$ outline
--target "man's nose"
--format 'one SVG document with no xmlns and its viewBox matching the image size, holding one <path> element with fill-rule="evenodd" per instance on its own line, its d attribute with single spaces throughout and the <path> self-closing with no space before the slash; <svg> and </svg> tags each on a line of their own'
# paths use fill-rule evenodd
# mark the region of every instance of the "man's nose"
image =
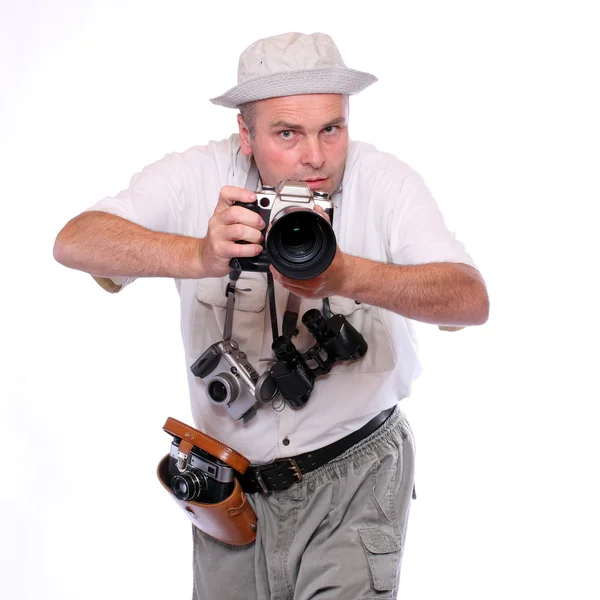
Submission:
<svg viewBox="0 0 600 600">
<path fill-rule="evenodd" d="M 302 156 L 302 164 L 311 166 L 312 168 L 317 169 L 321 168 L 325 160 L 323 153 L 321 149 L 320 142 L 318 139 L 306 139 L 305 146 Z"/>
</svg>

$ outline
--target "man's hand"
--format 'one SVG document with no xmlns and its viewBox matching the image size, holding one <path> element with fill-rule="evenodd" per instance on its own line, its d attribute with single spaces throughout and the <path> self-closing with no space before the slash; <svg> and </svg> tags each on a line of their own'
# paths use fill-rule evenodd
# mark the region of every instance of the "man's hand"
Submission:
<svg viewBox="0 0 600 600">
<path fill-rule="evenodd" d="M 230 272 L 229 261 L 235 257 L 250 257 L 257 256 L 262 250 L 263 235 L 261 231 L 265 226 L 263 219 L 257 214 L 242 206 L 233 206 L 234 202 L 252 203 L 257 201 L 256 194 L 246 189 L 230 186 L 226 186 L 221 189 L 218 202 L 212 217 L 209 221 L 207 234 L 202 240 L 200 252 L 200 263 L 205 277 L 222 277 Z M 235 241 L 244 241 L 249 243 L 236 245 Z"/>
<path fill-rule="evenodd" d="M 345 254 L 338 248 L 333 261 L 329 267 L 320 275 L 308 280 L 298 280 L 287 278 L 270 266 L 270 270 L 274 277 L 282 286 L 298 296 L 305 298 L 318 299 L 334 295 L 344 295 L 343 284 L 348 282 L 349 265 L 352 257 Z"/>
</svg>

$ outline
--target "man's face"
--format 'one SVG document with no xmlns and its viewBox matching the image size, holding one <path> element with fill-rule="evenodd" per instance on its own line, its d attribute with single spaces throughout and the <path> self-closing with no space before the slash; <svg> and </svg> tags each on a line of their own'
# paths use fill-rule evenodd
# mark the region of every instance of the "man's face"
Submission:
<svg viewBox="0 0 600 600">
<path fill-rule="evenodd" d="M 255 116 L 255 137 L 251 138 L 243 120 L 238 116 L 242 152 L 246 155 L 253 154 L 264 185 L 276 186 L 281 180 L 288 179 L 306 181 L 313 190 L 321 190 L 331 194 L 336 188 L 342 179 L 348 148 L 348 96 L 333 94 L 315 94 L 281 97 L 257 101 Z"/>
</svg>

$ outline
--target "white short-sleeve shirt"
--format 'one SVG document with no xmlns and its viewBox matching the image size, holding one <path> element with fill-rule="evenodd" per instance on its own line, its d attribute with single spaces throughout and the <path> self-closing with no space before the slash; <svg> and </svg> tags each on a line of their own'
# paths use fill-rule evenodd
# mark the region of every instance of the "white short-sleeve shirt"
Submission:
<svg viewBox="0 0 600 600">
<path fill-rule="evenodd" d="M 261 405 L 255 417 L 246 423 L 233 420 L 224 408 L 211 403 L 205 393 L 205 381 L 193 375 L 188 367 L 212 344 L 222 339 L 226 302 L 225 289 L 228 278 L 211 278 L 196 280 L 175 280 L 180 297 L 182 333 L 192 412 L 196 427 L 236 449 L 255 463 L 269 462 L 278 458 L 300 454 L 326 445 L 359 428 L 376 414 L 410 395 L 412 381 L 421 373 L 411 321 L 388 310 L 336 296 L 330 298 L 331 312 L 343 314 L 368 342 L 368 353 L 358 361 L 336 363 L 329 374 L 317 378 L 309 401 L 298 411 L 286 405 L 278 412 L 270 405 Z M 332 197 L 335 204 L 334 227 L 339 248 L 346 253 L 381 262 L 409 265 L 436 262 L 455 262 L 476 266 L 462 245 L 447 228 L 438 207 L 421 177 L 401 160 L 366 143 L 351 141 L 341 191 Z M 241 153 L 238 135 L 167 156 L 132 177 L 129 188 L 88 208 L 115 214 L 152 230 L 204 238 L 221 189 L 225 185 L 244 187 L 250 164 L 249 159 Z M 267 301 L 266 273 L 243 273 L 237 285 L 236 299 L 232 334 L 259 374 L 269 368 L 269 362 L 259 362 L 259 358 L 272 358 L 270 314 Z M 299 320 L 295 344 L 302 353 L 314 344 L 314 339 Z M 276 283 L 275 293 L 280 332 L 288 292 Z M 300 316 L 310 308 L 322 308 L 322 300 L 302 300 Z M 134 279 L 114 279 L 123 287 Z"/>
</svg>

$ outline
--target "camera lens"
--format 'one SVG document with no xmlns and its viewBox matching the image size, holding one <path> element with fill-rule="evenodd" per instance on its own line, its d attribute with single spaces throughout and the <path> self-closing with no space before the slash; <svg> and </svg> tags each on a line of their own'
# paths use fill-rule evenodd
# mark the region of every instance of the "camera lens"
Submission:
<svg viewBox="0 0 600 600">
<path fill-rule="evenodd" d="M 200 499 L 205 493 L 207 488 L 206 475 L 200 471 L 195 472 L 187 472 L 173 477 L 171 484 L 175 497 L 181 500 L 187 501 Z"/>
<path fill-rule="evenodd" d="M 218 381 L 212 381 L 209 387 L 209 394 L 214 401 L 220 403 L 224 402 L 227 399 L 228 391 L 226 387 L 222 382 L 217 380 Z"/>
<path fill-rule="evenodd" d="M 236 377 L 226 372 L 220 372 L 207 383 L 207 394 L 210 400 L 216 404 L 228 404 L 236 401 L 240 395 L 240 384 Z"/>
<path fill-rule="evenodd" d="M 320 274 L 327 269 L 333 260 L 336 250 L 336 240 L 333 230 L 327 221 L 313 209 L 298 207 L 289 207 L 281 210 L 273 219 L 271 228 L 267 236 L 266 247 L 270 262 L 281 273 L 290 278 L 300 280 L 313 278 Z"/>
<path fill-rule="evenodd" d="M 315 246 L 317 239 L 315 229 L 310 227 L 300 218 L 296 215 L 288 225 L 286 230 L 287 236 L 284 246 L 285 250 L 291 255 L 295 257 L 310 256 L 315 250 Z"/>
</svg>

